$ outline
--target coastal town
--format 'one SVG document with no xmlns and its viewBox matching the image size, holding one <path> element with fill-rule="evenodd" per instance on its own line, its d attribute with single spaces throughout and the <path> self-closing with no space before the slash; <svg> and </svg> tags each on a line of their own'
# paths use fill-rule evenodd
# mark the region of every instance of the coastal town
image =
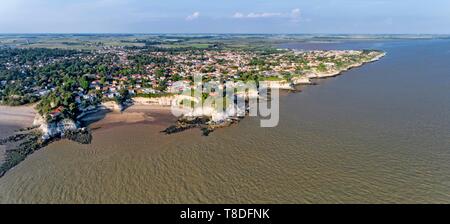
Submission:
<svg viewBox="0 0 450 224">
<path fill-rule="evenodd" d="M 212 85 L 222 90 L 227 82 L 234 84 L 225 88 L 235 88 L 239 83 L 254 82 L 258 86 L 265 86 L 272 89 L 294 90 L 297 85 L 308 85 L 313 83 L 313 79 L 336 76 L 349 69 L 378 60 L 386 53 L 374 50 L 359 50 L 305 51 L 273 48 L 255 49 L 225 48 L 218 45 L 212 45 L 202 49 L 189 47 L 176 49 L 152 46 L 148 47 L 102 47 L 93 51 L 81 50 L 46 49 L 2 49 L 0 56 L 1 64 L 1 74 L 0 90 L 1 104 L 15 106 L 27 104 L 36 104 L 37 115 L 32 126 L 26 130 L 33 137 L 27 138 L 27 134 L 21 133 L 8 139 L 12 141 L 21 141 L 28 139 L 27 143 L 21 145 L 22 150 L 30 153 L 51 142 L 61 138 L 70 139 L 87 145 L 92 138 L 87 124 L 83 119 L 101 110 L 122 111 L 132 104 L 142 104 L 166 106 L 190 107 L 185 94 L 200 88 L 200 99 L 195 99 L 194 93 L 187 98 L 193 102 L 200 103 L 208 97 L 215 97 L 217 92 L 205 90 Z M 175 124 L 164 131 L 169 134 L 199 126 L 207 136 L 214 128 L 227 126 L 245 115 L 248 108 L 237 108 L 234 97 L 227 106 L 234 109 L 232 114 L 214 109 L 203 110 L 199 113 L 185 112 Z M 12 167 L 19 161 L 16 154 L 11 154 L 10 163 L 3 168 L 3 172 Z M 252 93 L 246 92 L 241 96 L 247 100 L 252 94 L 258 96 L 258 91 Z M 195 77 L 201 75 L 201 84 L 194 82 Z M 21 158 L 29 153 L 19 153 Z"/>
<path fill-rule="evenodd" d="M 14 71 L 23 74 L 27 78 L 10 76 L 0 81 L 2 104 L 17 105 L 41 101 L 38 106 L 40 114 L 48 120 L 54 119 L 67 113 L 75 117 L 87 111 L 92 110 L 101 102 L 115 100 L 120 104 L 133 97 L 157 98 L 163 96 L 180 94 L 193 86 L 193 76 L 201 73 L 204 82 L 214 81 L 222 84 L 228 81 L 247 81 L 266 82 L 271 88 L 288 89 L 293 89 L 296 84 L 311 84 L 311 79 L 335 76 L 346 70 L 380 58 L 384 55 L 384 52 L 347 50 L 341 51 L 296 51 L 281 49 L 265 52 L 237 50 L 188 50 L 176 52 L 157 49 L 151 50 L 132 50 L 120 48 L 110 48 L 87 54 L 82 52 L 70 52 L 70 56 L 47 58 L 30 63 L 21 63 L 19 59 L 14 59 L 4 64 L 4 68 L 7 72 Z M 48 82 L 59 78 L 53 77 L 48 80 L 30 80 L 34 73 L 40 68 L 56 67 L 55 65 L 75 61 L 88 62 L 98 60 L 98 58 L 110 58 L 106 63 L 99 66 L 102 71 L 82 74 L 78 71 L 75 78 L 65 74 L 55 74 L 63 77 L 55 82 Z M 62 100 L 61 96 L 67 95 L 69 90 L 71 95 Z M 55 96 L 54 92 L 59 92 L 59 97 Z"/>
</svg>

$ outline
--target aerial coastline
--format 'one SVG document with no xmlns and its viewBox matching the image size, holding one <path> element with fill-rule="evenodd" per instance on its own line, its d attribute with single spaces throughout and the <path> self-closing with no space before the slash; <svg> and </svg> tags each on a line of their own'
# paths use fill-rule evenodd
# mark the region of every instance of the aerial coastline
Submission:
<svg viewBox="0 0 450 224">
<path fill-rule="evenodd" d="M 360 65 L 357 69 L 317 72 L 304 72 L 302 76 L 292 76 L 289 82 L 281 77 L 272 77 L 263 80 L 286 85 L 286 91 L 281 91 L 280 106 L 280 125 L 274 128 L 258 128 L 259 118 L 246 117 L 233 127 L 218 129 L 207 137 L 202 136 L 202 130 L 196 129 L 170 135 L 160 132 L 178 122 L 178 118 L 171 115 L 171 103 L 176 94 L 131 95 L 125 105 L 119 106 L 115 99 L 102 101 L 103 107 L 94 107 L 76 114 L 81 128 L 91 129 L 92 143 L 82 144 L 65 139 L 56 139 L 15 166 L 0 179 L 0 201 L 7 202 L 97 203 L 132 202 L 160 203 L 267 202 L 387 202 L 391 201 L 412 202 L 448 201 L 448 197 L 441 197 L 448 190 L 431 170 L 448 165 L 448 157 L 439 153 L 445 151 L 447 143 L 436 140 L 446 136 L 444 126 L 436 120 L 445 108 L 429 105 L 442 105 L 439 101 L 447 92 L 440 83 L 445 83 L 445 77 L 439 75 L 439 69 L 430 71 L 429 75 L 437 75 L 441 81 L 434 80 L 429 84 L 422 84 L 429 76 L 423 77 L 420 67 L 425 65 L 431 53 L 439 49 L 448 52 L 446 41 L 433 40 L 380 43 L 372 42 L 363 45 L 347 43 L 336 45 L 336 49 L 380 49 L 381 55 L 390 54 L 378 63 Z M 30 107 L 7 107 L 4 113 L 21 115 L 10 110 L 28 108 L 33 111 L 21 126 L 8 126 L 10 132 L 32 126 L 34 115 L 39 113 Z M 418 99 L 416 93 L 428 99 L 426 106 L 410 104 Z M 423 123 L 415 116 L 417 112 L 425 115 L 428 124 Z M 431 125 L 436 128 L 429 134 L 421 132 Z M 445 60 L 436 60 L 436 66 L 445 68 Z M 352 186 L 350 195 L 341 190 L 346 186 Z M 304 44 L 298 44 L 295 51 L 301 54 Z M 429 92 L 423 85 L 436 87 L 436 91 Z M 443 58 L 444 54 L 432 53 L 434 58 Z M 341 74 L 338 78 L 328 79 L 322 76 L 334 76 Z M 332 50 L 335 45 L 318 47 Z M 428 147 L 435 149 L 435 153 L 422 149 Z M 406 182 L 410 187 L 406 193 L 403 187 Z M 430 155 L 437 163 L 429 164 Z M 420 174 L 412 175 L 415 169 L 421 170 Z M 316 51 L 321 54 L 333 51 Z M 249 193 L 249 189 L 255 190 L 255 194 Z M 223 181 L 233 184 L 224 186 Z M 79 182 L 86 183 L 80 188 Z"/>
<path fill-rule="evenodd" d="M 144 213 L 151 219 L 182 223 L 211 223 L 220 222 L 277 223 L 279 218 L 303 219 L 297 204 L 450 204 L 450 1 L 366 1 L 342 0 L 286 1 L 264 0 L 228 1 L 200 1 L 74 0 L 66 1 L 44 0 L 4 0 L 0 5 L 0 204 L 124 204 L 177 205 Z M 271 208 L 271 204 L 288 204 L 280 208 Z M 354 217 L 351 211 L 340 216 Z"/>
</svg>

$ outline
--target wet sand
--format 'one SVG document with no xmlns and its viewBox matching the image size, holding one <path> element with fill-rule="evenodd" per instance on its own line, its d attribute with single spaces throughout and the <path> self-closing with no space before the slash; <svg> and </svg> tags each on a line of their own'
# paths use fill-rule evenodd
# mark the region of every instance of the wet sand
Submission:
<svg viewBox="0 0 450 224">
<path fill-rule="evenodd" d="M 32 126 L 33 121 L 36 114 L 34 109 L 34 105 L 26 106 L 13 107 L 7 106 L 0 106 L 0 138 L 4 138 L 14 134 L 14 131 L 23 128 Z M 0 162 L 3 161 L 4 155 L 5 149 L 6 151 L 6 146 L 0 144 Z"/>
<path fill-rule="evenodd" d="M 95 113 L 89 114 L 81 120 L 95 131 L 93 132 L 103 132 L 114 131 L 114 129 L 130 125 L 150 125 L 155 126 L 155 133 L 157 133 L 175 122 L 177 118 L 172 115 L 170 107 L 166 107 L 155 105 L 134 105 L 121 112 L 112 112 L 108 110 L 101 110 Z M 14 134 L 18 130 L 22 128 L 31 127 L 36 116 L 35 105 L 31 105 L 29 106 L 19 106 L 15 107 L 5 106 L 0 106 L 0 138 L 8 137 Z M 10 144 L 6 144 L 4 145 L 0 145 L 0 163 L 3 162 L 6 150 L 14 146 Z"/>
<path fill-rule="evenodd" d="M 166 107 L 154 105 L 134 105 L 121 112 L 109 112 L 101 111 L 83 118 L 84 121 L 91 123 L 89 126 L 95 131 L 103 131 L 107 129 L 123 126 L 137 124 L 149 124 L 161 126 L 167 126 L 175 122 L 177 118 L 172 115 L 170 107 Z"/>
<path fill-rule="evenodd" d="M 0 136 L 2 136 L 10 134 L 11 130 L 9 129 L 4 129 L 5 126 L 16 127 L 22 127 L 31 126 L 35 117 L 36 113 L 34 109 L 34 106 L 22 106 L 18 107 L 2 106 L 0 104 L 0 126 L 2 127 L 0 130 Z"/>
</svg>

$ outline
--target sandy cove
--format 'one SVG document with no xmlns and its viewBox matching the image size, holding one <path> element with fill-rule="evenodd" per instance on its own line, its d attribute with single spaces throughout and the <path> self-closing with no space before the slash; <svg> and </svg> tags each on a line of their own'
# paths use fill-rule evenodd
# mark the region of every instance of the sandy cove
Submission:
<svg viewBox="0 0 450 224">
<path fill-rule="evenodd" d="M 14 134 L 15 131 L 22 128 L 31 127 L 33 123 L 34 119 L 36 115 L 36 111 L 34 109 L 35 105 L 21 106 L 13 107 L 0 105 L 0 138 L 4 138 Z M 7 149 L 5 145 L 0 145 L 0 162 L 3 161 L 4 155 L 5 150 Z"/>
<path fill-rule="evenodd" d="M 3 128 L 4 126 L 15 126 L 21 128 L 28 126 L 31 126 L 36 115 L 36 112 L 34 108 L 35 105 L 23 106 L 18 106 L 14 107 L 8 106 L 4 106 L 0 105 L 0 125 L 2 128 L 0 132 L 0 136 L 4 136 L 5 132 Z"/>
<path fill-rule="evenodd" d="M 156 125 L 161 126 L 167 126 L 175 122 L 177 118 L 171 114 L 171 107 L 156 105 L 135 104 L 129 107 L 122 111 L 114 110 L 103 110 L 96 113 L 91 114 L 87 115 L 81 119 L 84 122 L 88 123 L 91 128 L 95 131 L 100 131 L 103 129 L 107 129 L 119 126 L 136 124 L 141 123 Z"/>
<path fill-rule="evenodd" d="M 153 125 L 161 126 L 161 130 L 178 120 L 171 112 L 171 107 L 156 105 L 135 104 L 120 112 L 116 110 L 100 110 L 95 113 L 89 114 L 83 117 L 81 121 L 88 123 L 90 127 L 96 131 L 100 131 L 104 129 L 127 125 L 142 123 L 147 123 Z M 5 138 L 12 135 L 19 129 L 33 126 L 33 122 L 37 114 L 35 110 L 35 105 L 30 105 L 26 106 L 18 106 L 14 107 L 8 106 L 0 106 L 0 138 Z M 4 158 L 4 154 L 7 149 L 8 145 L 0 145 L 0 162 L 2 162 Z"/>
</svg>

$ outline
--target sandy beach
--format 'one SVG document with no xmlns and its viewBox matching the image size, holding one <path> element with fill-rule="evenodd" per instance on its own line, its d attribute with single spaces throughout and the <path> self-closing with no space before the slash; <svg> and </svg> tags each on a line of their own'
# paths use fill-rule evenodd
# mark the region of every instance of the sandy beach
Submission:
<svg viewBox="0 0 450 224">
<path fill-rule="evenodd" d="M 148 124 L 163 125 L 169 125 L 175 122 L 177 118 L 172 115 L 170 107 L 161 106 L 155 105 L 146 105 L 138 104 L 129 107 L 120 113 L 116 111 L 112 112 L 101 111 L 87 116 L 82 119 L 85 123 L 86 122 L 90 123 L 90 127 L 95 131 L 99 131 L 119 126 L 121 126 L 142 123 Z"/>
<path fill-rule="evenodd" d="M 11 135 L 18 129 L 32 126 L 33 121 L 37 111 L 34 110 L 34 105 L 14 107 L 6 106 L 0 106 L 0 138 L 4 138 Z M 4 161 L 3 160 L 4 153 L 6 149 L 6 146 L 0 145 L 0 161 Z"/>
<path fill-rule="evenodd" d="M 133 125 L 150 125 L 155 127 L 155 130 L 162 130 L 175 122 L 177 118 L 171 114 L 171 107 L 167 107 L 156 105 L 135 104 L 120 112 L 106 109 L 102 109 L 97 112 L 85 116 L 79 121 L 92 128 L 97 133 L 104 133 L 109 131 L 113 131 L 117 128 Z M 13 135 L 15 131 L 22 128 L 31 127 L 37 112 L 34 109 L 34 105 L 28 106 L 13 107 L 5 106 L 0 106 L 0 138 L 5 138 Z M 10 147 L 15 147 L 11 144 L 7 144 L 3 145 L 0 145 L 0 163 L 4 161 L 5 152 Z"/>
<path fill-rule="evenodd" d="M 36 114 L 36 112 L 34 109 L 34 105 L 26 106 L 13 107 L 7 106 L 1 106 L 0 104 L 0 124 L 3 128 L 4 125 L 8 126 L 12 126 L 23 127 L 28 125 L 32 125 L 32 123 Z M 2 128 L 0 131 L 0 136 L 4 136 L 2 135 L 5 134 L 5 130 Z"/>
</svg>

